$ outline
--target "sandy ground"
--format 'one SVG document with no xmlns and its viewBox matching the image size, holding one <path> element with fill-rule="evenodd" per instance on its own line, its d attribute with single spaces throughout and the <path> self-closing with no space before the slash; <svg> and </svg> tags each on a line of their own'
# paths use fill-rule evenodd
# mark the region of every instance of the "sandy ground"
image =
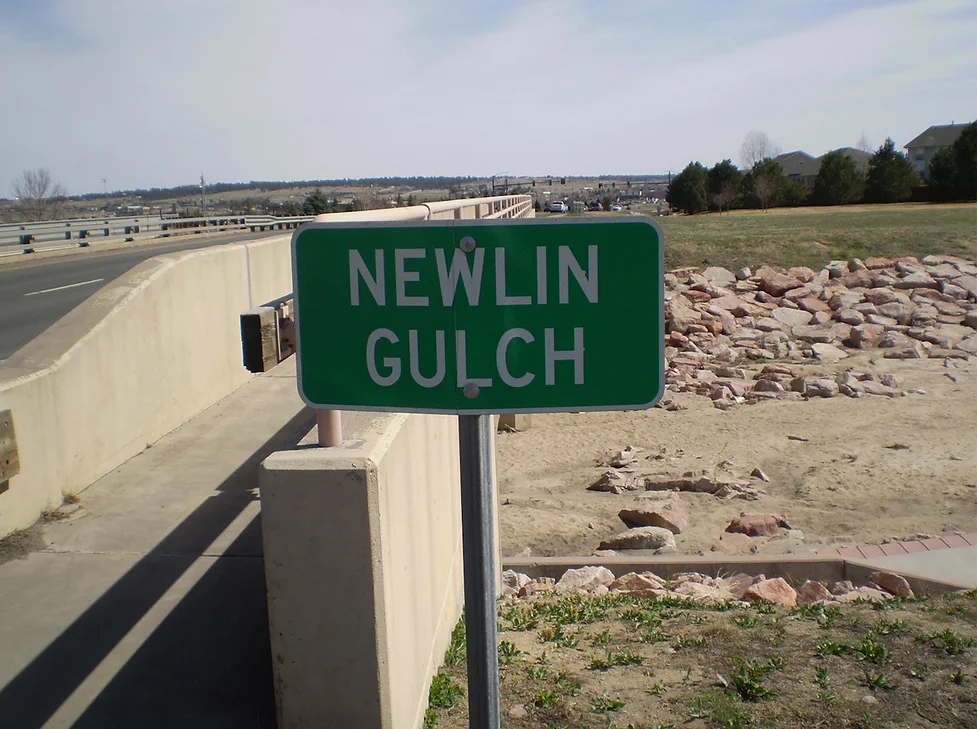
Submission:
<svg viewBox="0 0 977 729">
<path fill-rule="evenodd" d="M 594 463 L 605 452 L 631 445 L 646 449 L 634 466 L 642 474 L 712 468 L 727 460 L 734 473 L 748 480 L 755 466 L 767 473 L 771 482 L 750 481 L 765 492 L 758 501 L 724 500 L 708 494 L 681 494 L 691 516 L 689 528 L 677 536 L 678 552 L 689 554 L 708 552 L 731 519 L 741 513 L 788 513 L 792 526 L 803 533 L 803 541 L 785 538 L 764 544 L 762 552 L 806 552 L 832 543 L 877 543 L 887 538 L 977 531 L 977 361 L 954 360 L 949 368 L 943 359 L 891 360 L 874 351 L 833 364 L 798 368 L 807 374 L 846 370 L 896 374 L 904 390 L 921 389 L 926 392 L 894 399 L 878 396 L 844 397 L 796 402 L 762 402 L 721 412 L 705 397 L 678 394 L 671 397 L 689 407 L 672 413 L 658 407 L 647 411 L 534 415 L 531 430 L 499 434 L 497 450 L 503 556 L 512 556 L 529 547 L 533 556 L 591 555 L 602 539 L 625 529 L 616 514 L 634 503 L 634 495 L 591 492 L 585 489 L 604 469 Z"/>
</svg>

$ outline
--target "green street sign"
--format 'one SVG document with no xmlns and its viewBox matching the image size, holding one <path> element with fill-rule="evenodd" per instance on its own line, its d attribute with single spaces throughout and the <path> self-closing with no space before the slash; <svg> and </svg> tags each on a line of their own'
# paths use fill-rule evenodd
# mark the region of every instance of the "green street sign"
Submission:
<svg viewBox="0 0 977 729">
<path fill-rule="evenodd" d="M 660 226 L 649 218 L 635 216 L 600 220 L 474 220 L 304 225 L 293 234 L 291 245 L 296 317 L 299 394 L 311 406 L 330 409 L 469 414 L 644 409 L 656 403 L 664 391 L 663 242 Z"/>
</svg>

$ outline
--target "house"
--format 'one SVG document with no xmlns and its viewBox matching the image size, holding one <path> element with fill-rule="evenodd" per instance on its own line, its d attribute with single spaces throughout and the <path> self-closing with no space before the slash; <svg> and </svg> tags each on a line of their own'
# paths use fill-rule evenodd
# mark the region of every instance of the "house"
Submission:
<svg viewBox="0 0 977 729">
<path fill-rule="evenodd" d="M 939 150 L 951 146 L 955 142 L 967 125 L 963 124 L 933 125 L 905 145 L 909 155 L 909 160 L 924 180 L 928 180 L 930 162 Z"/>
<path fill-rule="evenodd" d="M 813 188 L 815 179 L 820 167 L 820 159 L 813 157 L 805 152 L 799 150 L 780 154 L 772 160 L 779 164 L 787 178 L 805 185 L 809 190 Z"/>
<path fill-rule="evenodd" d="M 816 158 L 802 151 L 795 151 L 782 154 L 774 158 L 783 170 L 786 177 L 805 186 L 809 191 L 813 191 L 815 183 L 824 155 Z M 858 170 L 864 174 L 868 171 L 868 164 L 871 154 L 860 149 L 845 147 L 831 151 L 842 154 L 853 162 Z"/>
<path fill-rule="evenodd" d="M 869 163 L 872 153 L 860 149 L 849 147 L 844 147 L 832 151 L 840 153 L 853 162 L 856 168 L 863 174 L 867 174 Z M 823 157 L 818 159 L 819 167 Z"/>
</svg>

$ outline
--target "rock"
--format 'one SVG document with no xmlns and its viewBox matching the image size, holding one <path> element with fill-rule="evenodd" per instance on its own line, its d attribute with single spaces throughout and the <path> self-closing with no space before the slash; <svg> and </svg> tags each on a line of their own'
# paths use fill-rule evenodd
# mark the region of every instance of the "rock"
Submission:
<svg viewBox="0 0 977 729">
<path fill-rule="evenodd" d="M 532 580 L 526 575 L 516 572 L 510 569 L 502 572 L 502 578 L 503 586 L 507 591 L 510 590 L 514 593 L 527 584 Z"/>
<path fill-rule="evenodd" d="M 731 600 L 741 601 L 746 591 L 757 581 L 753 576 L 742 573 L 723 579 L 718 587 L 724 592 L 729 595 Z"/>
<path fill-rule="evenodd" d="M 803 392 L 807 397 L 814 397 L 831 398 L 837 396 L 840 391 L 839 385 L 835 381 L 825 378 L 819 378 L 817 379 L 806 379 Z"/>
<path fill-rule="evenodd" d="M 830 312 L 831 310 L 827 303 L 824 302 L 812 295 L 809 295 L 797 300 L 798 307 L 802 310 L 809 312 L 813 315 L 822 312 Z"/>
<path fill-rule="evenodd" d="M 886 288 L 875 288 L 864 292 L 863 295 L 866 301 L 877 306 L 892 303 L 904 303 L 908 300 L 905 294 L 897 293 L 890 289 Z"/>
<path fill-rule="evenodd" d="M 752 272 L 750 268 L 744 267 L 737 271 L 735 275 L 736 280 L 740 281 L 744 281 L 748 279 L 752 276 Z"/>
<path fill-rule="evenodd" d="M 842 350 L 830 344 L 820 343 L 813 343 L 812 350 L 816 360 L 828 363 L 835 363 L 848 357 L 848 354 Z"/>
<path fill-rule="evenodd" d="M 755 326 L 758 331 L 765 332 L 782 331 L 785 326 L 783 323 L 771 317 L 761 317 L 756 321 Z"/>
<path fill-rule="evenodd" d="M 837 602 L 851 602 L 859 599 L 873 601 L 883 601 L 889 599 L 890 595 L 880 590 L 869 587 L 858 587 L 851 591 L 843 594 L 839 594 L 834 597 Z"/>
<path fill-rule="evenodd" d="M 711 305 L 728 311 L 737 317 L 762 316 L 766 313 L 766 309 L 752 302 L 745 301 L 739 297 L 730 295 L 715 299 L 711 303 Z"/>
<path fill-rule="evenodd" d="M 854 376 L 849 372 L 845 372 L 837 375 L 835 380 L 839 387 L 840 393 L 850 397 L 859 397 L 863 394 L 864 390 L 862 383 Z"/>
<path fill-rule="evenodd" d="M 586 489 L 590 490 L 618 494 L 641 490 L 644 484 L 641 478 L 630 474 L 623 474 L 617 471 L 609 470 L 604 473 Z"/>
<path fill-rule="evenodd" d="M 814 581 L 808 580 L 799 588 L 797 596 L 797 603 L 800 605 L 810 604 L 821 601 L 830 601 L 833 595 L 820 583 Z"/>
<path fill-rule="evenodd" d="M 758 467 L 755 467 L 751 473 L 751 476 L 765 482 L 770 483 L 770 479 L 765 472 Z"/>
<path fill-rule="evenodd" d="M 783 384 L 775 380 L 763 379 L 757 381 L 754 387 L 754 392 L 761 392 L 782 393 L 786 391 L 786 389 Z"/>
<path fill-rule="evenodd" d="M 854 348 L 863 349 L 875 348 L 879 343 L 885 332 L 884 327 L 880 325 L 866 323 L 852 327 L 850 338 L 851 343 Z"/>
<path fill-rule="evenodd" d="M 785 515 L 765 514 L 742 514 L 730 521 L 725 531 L 731 533 L 741 533 L 752 537 L 763 536 L 771 536 L 779 533 L 780 527 L 791 529 Z"/>
<path fill-rule="evenodd" d="M 872 573 L 869 577 L 869 581 L 892 594 L 901 597 L 911 598 L 915 597 L 914 593 L 906 579 L 895 573 L 879 571 Z"/>
<path fill-rule="evenodd" d="M 658 577 L 652 573 L 648 572 L 639 574 L 633 572 L 623 575 L 608 585 L 609 592 L 621 592 L 643 596 L 653 596 L 663 589 L 664 585 Z"/>
<path fill-rule="evenodd" d="M 615 576 L 604 566 L 587 566 L 575 569 L 571 569 L 564 573 L 555 586 L 556 590 L 562 592 L 571 592 L 581 590 L 589 591 L 600 585 L 606 586 L 614 582 Z"/>
<path fill-rule="evenodd" d="M 848 273 L 850 271 L 847 261 L 831 261 L 825 268 L 831 279 L 840 278 Z"/>
<path fill-rule="evenodd" d="M 528 717 L 529 713 L 525 705 L 520 704 L 516 704 L 509 709 L 507 713 L 509 718 L 520 719 Z"/>
<path fill-rule="evenodd" d="M 877 382 L 868 381 L 861 384 L 864 392 L 869 395 L 876 395 L 894 398 L 902 395 L 902 393 L 892 388 Z"/>
<path fill-rule="evenodd" d="M 828 301 L 828 306 L 832 311 L 836 311 L 847 308 L 851 308 L 864 300 L 862 294 L 845 289 L 841 289 L 832 295 Z"/>
<path fill-rule="evenodd" d="M 637 456 L 644 449 L 629 445 L 624 449 L 613 454 L 606 464 L 614 468 L 621 468 L 633 462 Z"/>
<path fill-rule="evenodd" d="M 641 505 L 632 509 L 624 509 L 619 512 L 619 517 L 628 528 L 650 526 L 666 528 L 674 534 L 678 534 L 688 528 L 689 518 L 688 511 L 678 494 L 672 494 L 666 499 L 654 501 L 644 498 L 640 499 Z"/>
<path fill-rule="evenodd" d="M 880 376 L 879 381 L 882 385 L 892 388 L 897 388 L 901 387 L 900 381 L 896 375 L 887 373 Z"/>
<path fill-rule="evenodd" d="M 899 323 L 905 325 L 911 324 L 913 316 L 915 312 L 915 306 L 911 303 L 894 302 L 883 304 L 878 307 L 880 314 L 894 319 Z"/>
<path fill-rule="evenodd" d="M 834 318 L 839 321 L 854 326 L 861 325 L 864 321 L 864 315 L 860 312 L 851 308 L 844 308 L 835 312 Z"/>
<path fill-rule="evenodd" d="M 861 269 L 847 274 L 840 279 L 841 284 L 850 289 L 864 288 L 868 288 L 872 287 L 873 281 L 873 274 L 865 269 Z"/>
<path fill-rule="evenodd" d="M 808 283 L 812 281 L 816 278 L 816 274 L 810 267 L 793 267 L 788 270 L 788 275 L 804 283 Z"/>
<path fill-rule="evenodd" d="M 853 272 L 867 269 L 866 264 L 860 259 L 856 258 L 852 258 L 849 262 L 849 270 Z"/>
<path fill-rule="evenodd" d="M 792 330 L 793 337 L 798 340 L 811 343 L 831 343 L 837 340 L 837 336 L 833 331 L 820 326 L 809 325 L 794 327 Z"/>
<path fill-rule="evenodd" d="M 769 269 L 761 276 L 760 283 L 761 289 L 772 296 L 781 296 L 788 291 L 802 286 L 803 282 L 793 277 Z"/>
<path fill-rule="evenodd" d="M 765 602 L 790 607 L 795 607 L 797 603 L 797 593 L 783 578 L 773 578 L 756 583 L 745 591 L 743 599 L 750 602 Z"/>
<path fill-rule="evenodd" d="M 892 286 L 897 289 L 915 289 L 919 288 L 938 289 L 940 284 L 926 273 L 919 272 L 917 273 L 912 273 L 896 281 Z"/>
<path fill-rule="evenodd" d="M 667 529 L 656 527 L 638 527 L 616 535 L 600 543 L 599 549 L 630 550 L 640 549 L 655 550 L 659 552 L 676 552 L 676 544 L 674 534 Z"/>
<path fill-rule="evenodd" d="M 676 296 L 669 300 L 666 305 L 666 320 L 669 331 L 676 331 L 683 334 L 687 332 L 691 326 L 698 323 L 701 319 L 700 313 L 691 307 L 686 298 L 682 296 Z"/>
<path fill-rule="evenodd" d="M 711 551 L 721 554 L 732 555 L 750 553 L 768 540 L 765 538 L 753 538 L 745 534 L 739 533 L 724 533 L 717 542 L 711 546 Z"/>
<path fill-rule="evenodd" d="M 910 342 L 909 338 L 905 335 L 899 332 L 893 331 L 889 331 L 884 334 L 878 344 L 879 348 L 896 348 L 908 346 Z"/>
<path fill-rule="evenodd" d="M 843 594 L 853 591 L 855 587 L 851 581 L 846 580 L 837 582 L 832 586 L 831 591 L 832 594 L 837 596 Z"/>
<path fill-rule="evenodd" d="M 868 270 L 877 270 L 890 268 L 893 266 L 893 262 L 889 259 L 877 257 L 870 257 L 865 260 L 865 265 Z"/>
<path fill-rule="evenodd" d="M 702 273 L 703 276 L 709 283 L 724 287 L 731 285 L 738 279 L 733 273 L 726 269 L 721 267 L 708 267 Z"/>
<path fill-rule="evenodd" d="M 813 317 L 812 313 L 797 309 L 784 308 L 782 307 L 776 309 L 771 312 L 771 318 L 791 328 L 808 324 Z"/>
</svg>

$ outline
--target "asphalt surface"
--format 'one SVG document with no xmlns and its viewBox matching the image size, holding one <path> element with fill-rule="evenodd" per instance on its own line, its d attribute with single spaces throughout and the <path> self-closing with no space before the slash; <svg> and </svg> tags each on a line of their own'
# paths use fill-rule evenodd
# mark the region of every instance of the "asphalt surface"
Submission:
<svg viewBox="0 0 977 729">
<path fill-rule="evenodd" d="M 238 233 L 177 242 L 168 242 L 107 251 L 92 251 L 40 261 L 0 265 L 0 360 L 7 358 L 101 288 L 146 259 L 162 254 L 228 244 L 267 237 L 272 234 L 265 233 Z"/>
</svg>

